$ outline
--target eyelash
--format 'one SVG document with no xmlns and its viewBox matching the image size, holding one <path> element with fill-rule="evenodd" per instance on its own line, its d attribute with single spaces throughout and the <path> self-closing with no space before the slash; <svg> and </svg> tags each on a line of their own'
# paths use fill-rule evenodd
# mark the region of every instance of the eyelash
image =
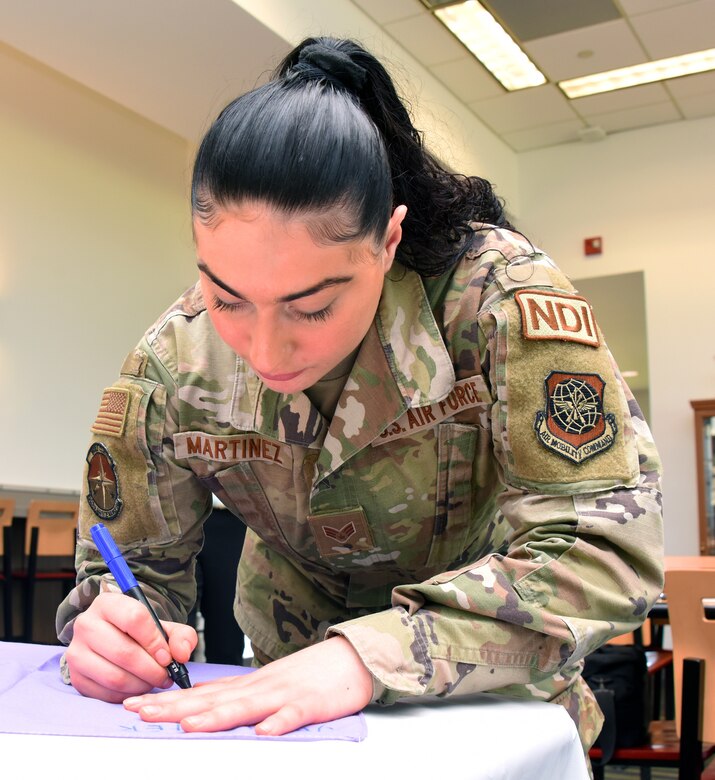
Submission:
<svg viewBox="0 0 715 780">
<path fill-rule="evenodd" d="M 293 312 L 296 317 L 301 320 L 313 322 L 324 322 L 332 315 L 332 303 L 319 311 L 306 313 L 295 310 Z M 216 296 L 213 296 L 213 307 L 217 310 L 222 311 L 235 312 L 241 309 L 245 304 L 241 302 L 229 303 L 220 299 Z"/>
<path fill-rule="evenodd" d="M 299 319 L 314 322 L 324 322 L 332 315 L 332 307 L 330 305 L 318 311 L 307 313 L 298 311 L 294 311 L 295 314 Z"/>
<path fill-rule="evenodd" d="M 244 304 L 242 302 L 230 303 L 224 301 L 220 299 L 216 296 L 213 296 L 213 308 L 220 311 L 236 311 L 243 307 Z"/>
</svg>

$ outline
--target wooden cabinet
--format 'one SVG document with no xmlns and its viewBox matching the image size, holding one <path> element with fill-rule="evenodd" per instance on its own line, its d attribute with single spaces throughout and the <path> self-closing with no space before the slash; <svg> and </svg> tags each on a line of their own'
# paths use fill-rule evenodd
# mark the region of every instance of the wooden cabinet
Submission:
<svg viewBox="0 0 715 780">
<path fill-rule="evenodd" d="M 715 555 L 715 399 L 690 401 L 694 411 L 697 461 L 698 499 L 699 513 L 700 543 L 700 554 L 705 555 Z"/>
</svg>

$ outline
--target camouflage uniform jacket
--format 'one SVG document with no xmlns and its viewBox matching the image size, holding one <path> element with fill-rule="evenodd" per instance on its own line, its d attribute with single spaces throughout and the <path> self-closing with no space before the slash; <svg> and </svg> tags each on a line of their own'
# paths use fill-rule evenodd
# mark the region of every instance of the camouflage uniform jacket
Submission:
<svg viewBox="0 0 715 780">
<path fill-rule="evenodd" d="M 249 526 L 240 567 L 236 615 L 261 660 L 279 657 L 336 632 L 348 638 L 375 678 L 375 701 L 390 702 L 400 697 L 485 691 L 557 701 L 567 706 L 587 746 L 597 733 L 601 716 L 580 677 L 581 657 L 614 635 L 640 624 L 662 587 L 659 463 L 648 427 L 613 362 L 588 305 L 547 257 L 508 231 L 484 229 L 450 272 L 432 280 L 395 265 L 387 277 L 376 318 L 360 349 L 331 422 L 324 420 L 303 392 L 285 397 L 268 389 L 213 331 L 198 286 L 186 292 L 155 324 L 125 362 L 118 382 L 104 393 L 87 456 L 77 564 L 79 584 L 58 610 L 58 636 L 68 644 L 74 620 L 109 577 L 88 535 L 92 523 L 105 521 L 162 616 L 183 621 L 195 600 L 194 562 L 213 493 Z"/>
</svg>

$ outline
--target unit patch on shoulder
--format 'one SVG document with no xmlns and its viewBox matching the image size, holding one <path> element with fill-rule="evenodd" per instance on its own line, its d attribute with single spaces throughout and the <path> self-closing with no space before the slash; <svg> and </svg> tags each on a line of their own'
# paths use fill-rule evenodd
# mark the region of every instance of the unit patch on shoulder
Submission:
<svg viewBox="0 0 715 780">
<path fill-rule="evenodd" d="M 531 340 L 551 340 L 572 341 L 595 347 L 599 346 L 599 337 L 592 310 L 588 302 L 579 296 L 532 290 L 519 290 L 515 295 L 521 311 L 523 338 Z"/>
<path fill-rule="evenodd" d="M 90 448 L 86 457 L 88 464 L 87 480 L 88 488 L 87 501 L 93 512 L 100 518 L 106 520 L 111 520 L 117 517 L 122 509 L 123 503 L 120 497 L 119 482 L 115 464 L 107 448 L 103 444 L 96 442 Z"/>
<path fill-rule="evenodd" d="M 97 434 L 118 437 L 122 437 L 129 403 L 129 390 L 125 388 L 110 387 L 104 391 L 97 416 L 90 430 Z"/>
<path fill-rule="evenodd" d="M 544 447 L 578 464 L 610 447 L 614 443 L 617 431 L 617 425 L 613 414 L 604 414 L 603 404 L 605 381 L 598 374 L 573 373 L 552 371 L 545 380 L 546 410 L 537 412 L 534 427 L 539 440 Z"/>
</svg>

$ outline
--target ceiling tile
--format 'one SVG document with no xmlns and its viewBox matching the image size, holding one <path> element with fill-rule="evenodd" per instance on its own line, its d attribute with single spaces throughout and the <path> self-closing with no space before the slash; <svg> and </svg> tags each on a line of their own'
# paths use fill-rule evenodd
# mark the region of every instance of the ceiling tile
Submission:
<svg viewBox="0 0 715 780">
<path fill-rule="evenodd" d="M 503 139 L 511 148 L 518 152 L 541 148 L 579 140 L 578 132 L 583 126 L 583 122 L 579 120 L 569 120 L 564 122 L 560 122 L 526 130 L 522 130 L 504 134 Z"/>
<path fill-rule="evenodd" d="M 692 119 L 706 117 L 715 115 L 715 92 L 689 96 L 677 100 L 677 104 L 686 119 Z"/>
<path fill-rule="evenodd" d="M 470 102 L 503 95 L 505 90 L 488 71 L 473 57 L 467 55 L 461 59 L 433 66 L 430 71 L 459 98 L 466 103 Z"/>
<path fill-rule="evenodd" d="M 601 127 L 607 132 L 614 132 L 679 120 L 681 115 L 671 101 L 657 104 L 590 116 L 589 120 L 592 125 Z"/>
<path fill-rule="evenodd" d="M 715 72 L 709 72 L 667 81 L 666 84 L 676 103 L 685 117 L 689 119 L 715 115 Z"/>
<path fill-rule="evenodd" d="M 592 0 L 577 2 L 573 0 L 511 0 L 485 0 L 484 3 L 517 38 L 526 41 L 547 36 L 620 18 L 620 13 L 611 0 Z"/>
<path fill-rule="evenodd" d="M 662 84 L 650 84 L 576 99 L 571 101 L 571 105 L 578 114 L 585 117 L 589 117 L 593 115 L 664 102 L 668 101 L 669 96 Z"/>
<path fill-rule="evenodd" d="M 634 30 L 651 58 L 656 59 L 665 58 L 693 51 L 697 51 L 715 47 L 715 0 L 696 0 L 692 2 L 632 17 L 631 23 Z"/>
<path fill-rule="evenodd" d="M 537 66 L 553 81 L 558 81 L 635 64 L 642 62 L 647 58 L 644 50 L 624 20 L 617 20 L 532 41 L 525 45 L 525 49 Z M 586 52 L 591 52 L 590 56 L 586 56 Z"/>
<path fill-rule="evenodd" d="M 715 92 L 715 71 L 704 73 L 668 80 L 664 82 L 670 92 L 676 99 L 698 95 L 709 92 Z"/>
<path fill-rule="evenodd" d="M 637 15 L 675 6 L 681 4 L 692 2 L 692 0 L 619 0 L 621 6 L 626 15 Z"/>
<path fill-rule="evenodd" d="M 425 65 L 429 66 L 458 59 L 464 56 L 465 48 L 438 20 L 425 11 L 422 15 L 384 25 L 386 31 L 394 38 L 408 51 Z"/>
<path fill-rule="evenodd" d="M 469 103 L 471 110 L 497 133 L 506 133 L 551 124 L 560 121 L 573 120 L 576 116 L 563 94 L 553 85 L 538 87 L 505 94 L 500 97 Z"/>
<path fill-rule="evenodd" d="M 381 24 L 385 24 L 417 15 L 426 12 L 425 8 L 419 0 L 390 0 L 387 2 L 384 0 L 353 0 L 351 1 L 363 10 L 373 19 Z"/>
</svg>

